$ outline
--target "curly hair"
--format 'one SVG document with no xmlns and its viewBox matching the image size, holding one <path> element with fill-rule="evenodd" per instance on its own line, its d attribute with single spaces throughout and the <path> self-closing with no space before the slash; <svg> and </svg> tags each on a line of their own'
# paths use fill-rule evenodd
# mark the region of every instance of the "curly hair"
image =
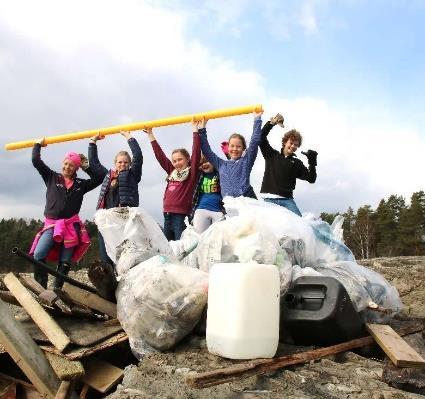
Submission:
<svg viewBox="0 0 425 399">
<path fill-rule="evenodd" d="M 290 139 L 295 142 L 296 141 L 298 141 L 300 147 L 302 143 L 302 137 L 301 133 L 294 129 L 293 129 L 285 133 L 285 134 L 282 139 L 282 147 L 284 147 L 287 141 Z"/>
<path fill-rule="evenodd" d="M 229 138 L 228 141 L 230 144 L 230 140 L 233 138 L 236 138 L 241 140 L 243 148 L 244 151 L 247 148 L 246 143 L 246 141 L 243 135 L 237 133 L 233 133 Z"/>
</svg>

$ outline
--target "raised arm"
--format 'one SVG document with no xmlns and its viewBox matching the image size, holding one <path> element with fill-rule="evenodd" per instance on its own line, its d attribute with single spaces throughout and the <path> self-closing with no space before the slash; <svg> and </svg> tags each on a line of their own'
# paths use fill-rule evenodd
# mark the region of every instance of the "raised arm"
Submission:
<svg viewBox="0 0 425 399">
<path fill-rule="evenodd" d="M 90 141 L 88 149 L 88 159 L 89 167 L 85 169 L 86 173 L 92 177 L 94 173 L 95 174 L 101 176 L 102 180 L 108 172 L 107 168 L 102 165 L 99 160 L 98 155 L 97 141 L 102 139 L 105 137 L 98 134 L 90 138 Z"/>
<path fill-rule="evenodd" d="M 274 126 L 269 120 L 263 127 L 261 131 L 261 136 L 260 149 L 262 154 L 264 158 L 268 158 L 272 156 L 275 151 L 271 145 L 270 144 L 267 137 L 271 130 Z"/>
<path fill-rule="evenodd" d="M 154 154 L 160 165 L 168 175 L 174 170 L 174 168 L 171 162 L 167 157 L 154 136 L 153 132 L 151 128 L 150 128 L 143 131 L 147 134 L 152 146 L 154 153 Z"/>
<path fill-rule="evenodd" d="M 220 165 L 225 161 L 218 157 L 212 150 L 209 144 L 207 134 L 206 125 L 207 121 L 204 117 L 201 121 L 192 120 L 193 132 L 198 134 L 200 142 L 202 153 L 210 163 L 214 166 L 216 170 L 219 170 Z M 199 160 L 198 163 L 199 165 Z"/>
<path fill-rule="evenodd" d="M 206 157 L 209 162 L 214 166 L 217 171 L 220 167 L 225 161 L 218 157 L 212 150 L 208 141 L 207 135 L 207 131 L 205 128 L 201 128 L 198 132 L 200 140 L 202 154 Z"/>
<path fill-rule="evenodd" d="M 132 156 L 131 172 L 137 182 L 140 182 L 142 173 L 143 157 L 141 149 L 136 139 L 132 137 L 129 132 L 120 132 L 127 140 L 129 146 L 132 153 L 133 158 Z"/>
<path fill-rule="evenodd" d="M 250 142 L 248 146 L 246 155 L 245 155 L 248 159 L 248 168 L 251 169 L 255 161 L 258 151 L 258 147 L 261 141 L 261 128 L 262 122 L 261 118 L 262 112 L 258 113 L 254 112 L 255 117 L 254 118 L 253 131 Z"/>
<path fill-rule="evenodd" d="M 42 177 L 44 182 L 47 183 L 47 181 L 49 177 L 53 172 L 41 159 L 41 148 L 42 146 L 46 146 L 44 137 L 36 142 L 33 147 L 32 154 L 32 163 Z"/>
</svg>

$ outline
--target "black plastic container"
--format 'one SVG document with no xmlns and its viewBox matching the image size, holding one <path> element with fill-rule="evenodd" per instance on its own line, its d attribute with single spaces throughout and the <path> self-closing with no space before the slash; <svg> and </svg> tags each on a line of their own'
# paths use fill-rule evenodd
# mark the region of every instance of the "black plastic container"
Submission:
<svg viewBox="0 0 425 399">
<path fill-rule="evenodd" d="M 303 276 L 294 281 L 293 285 L 281 299 L 280 328 L 280 337 L 283 341 L 301 345 L 331 345 L 364 336 L 363 324 L 351 301 L 349 296 L 343 285 L 337 280 L 331 277 L 311 276 Z"/>
</svg>

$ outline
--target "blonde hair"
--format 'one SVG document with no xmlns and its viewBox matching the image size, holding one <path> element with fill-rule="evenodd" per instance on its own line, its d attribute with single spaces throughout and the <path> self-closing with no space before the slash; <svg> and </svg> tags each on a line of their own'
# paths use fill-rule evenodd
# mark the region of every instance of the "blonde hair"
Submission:
<svg viewBox="0 0 425 399">
<path fill-rule="evenodd" d="M 125 156 L 127 157 L 130 164 L 131 164 L 131 157 L 127 151 L 119 151 L 116 155 L 114 159 L 114 163 L 116 163 L 118 157 L 121 156 Z"/>
</svg>

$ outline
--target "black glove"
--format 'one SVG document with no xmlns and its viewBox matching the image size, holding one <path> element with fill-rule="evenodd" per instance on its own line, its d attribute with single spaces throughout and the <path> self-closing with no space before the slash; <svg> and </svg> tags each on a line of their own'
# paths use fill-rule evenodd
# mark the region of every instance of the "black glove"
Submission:
<svg viewBox="0 0 425 399">
<path fill-rule="evenodd" d="M 316 166 L 317 164 L 317 157 L 318 153 L 316 151 L 312 150 L 309 149 L 307 152 L 302 151 L 301 153 L 306 156 L 308 160 L 308 164 L 311 166 Z"/>
</svg>

